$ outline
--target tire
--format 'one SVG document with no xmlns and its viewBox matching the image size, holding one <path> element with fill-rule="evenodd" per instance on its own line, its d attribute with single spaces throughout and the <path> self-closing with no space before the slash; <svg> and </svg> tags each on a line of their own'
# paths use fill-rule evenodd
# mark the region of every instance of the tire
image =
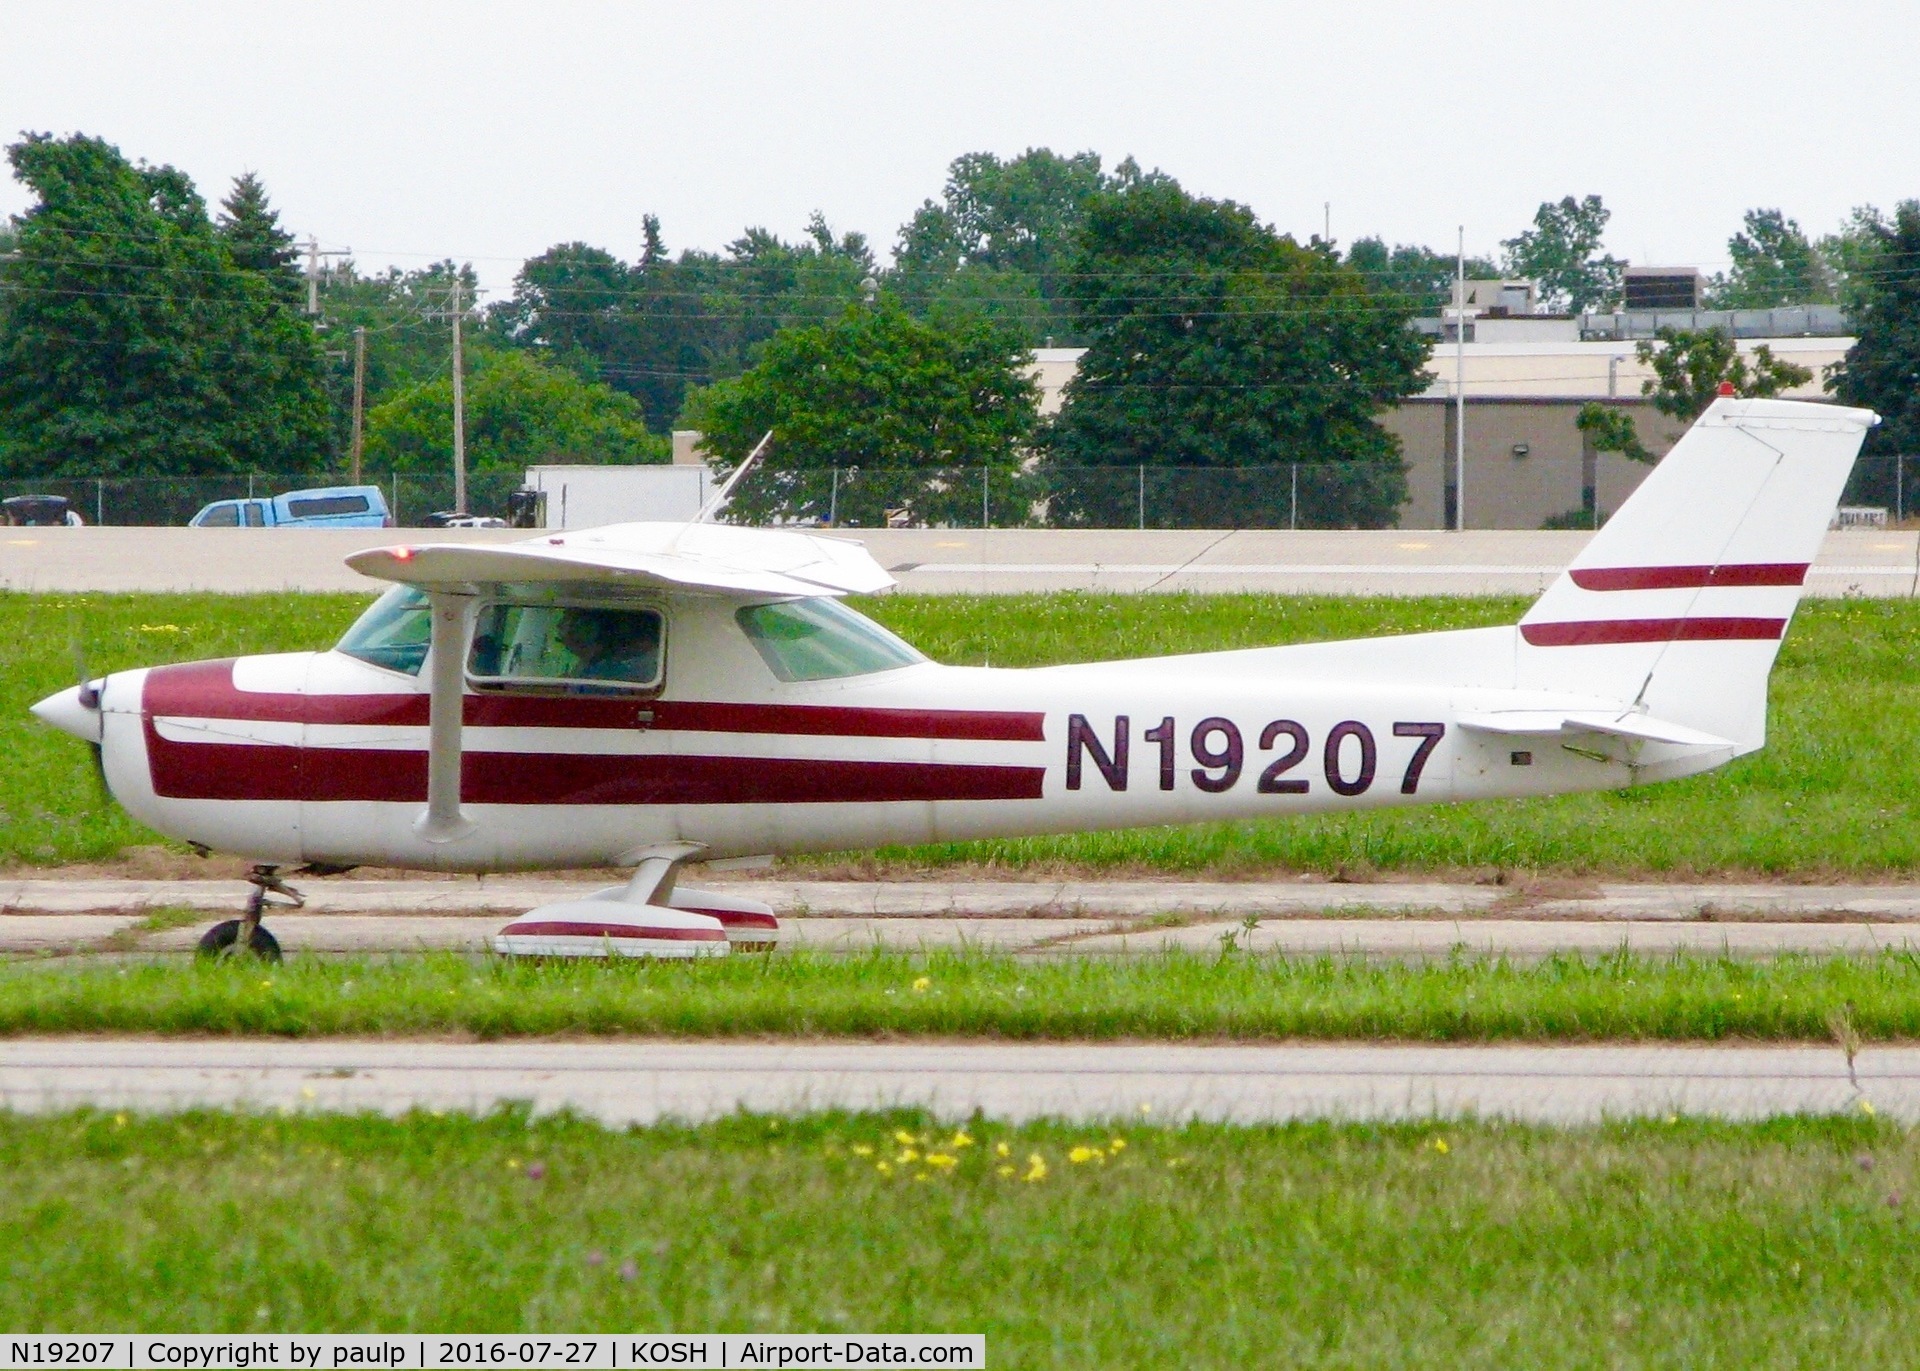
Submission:
<svg viewBox="0 0 1920 1371">
<path fill-rule="evenodd" d="M 197 946 L 197 955 L 203 959 L 215 959 L 234 955 L 241 925 L 241 920 L 233 919 L 217 924 L 203 935 Z M 278 963 L 282 961 L 281 949 L 275 937 L 262 926 L 256 924 L 247 948 L 254 957 L 263 962 Z"/>
</svg>

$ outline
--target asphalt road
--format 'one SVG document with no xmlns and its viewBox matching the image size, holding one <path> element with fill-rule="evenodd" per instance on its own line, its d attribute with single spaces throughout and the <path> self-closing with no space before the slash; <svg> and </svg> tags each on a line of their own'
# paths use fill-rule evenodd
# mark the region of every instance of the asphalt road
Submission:
<svg viewBox="0 0 1920 1371">
<path fill-rule="evenodd" d="M 1026 1044 L 870 1044 L 623 1042 L 468 1043 L 367 1041 L 21 1039 L 0 1042 L 0 1106 L 24 1112 L 90 1106 L 161 1111 L 208 1107 L 333 1111 L 484 1110 L 505 1101 L 529 1101 L 540 1112 L 568 1108 L 613 1124 L 717 1117 L 741 1108 L 767 1112 L 921 1106 L 955 1119 L 976 1112 L 1003 1119 L 1278 1121 L 1303 1118 L 1412 1119 L 1476 1115 L 1564 1125 L 1627 1117 L 1707 1116 L 1732 1119 L 1867 1110 L 1908 1123 L 1920 1121 L 1920 1047 L 1868 1048 L 1857 1056 L 1852 1079 L 1842 1052 L 1833 1047 L 1525 1046 Z"/>
<path fill-rule="evenodd" d="M 1581 532 L 1391 530 L 1387 531 L 945 530 L 841 530 L 863 542 L 908 593 L 1002 593 L 1072 589 L 1127 591 L 1250 591 L 1364 594 L 1538 594 L 1591 536 Z M 378 588 L 343 565 L 351 551 L 398 542 L 509 541 L 530 535 L 514 530 L 278 530 L 90 527 L 0 530 L 0 590 L 73 592 L 180 591 L 263 592 L 369 590 Z M 1920 532 L 1830 533 L 1807 581 L 1813 595 L 1913 596 L 1920 587 Z"/>
</svg>

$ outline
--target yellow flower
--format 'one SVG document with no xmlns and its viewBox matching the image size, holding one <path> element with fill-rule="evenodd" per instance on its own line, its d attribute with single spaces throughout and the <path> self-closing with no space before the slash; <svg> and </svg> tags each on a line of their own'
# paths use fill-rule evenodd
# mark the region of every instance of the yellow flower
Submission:
<svg viewBox="0 0 1920 1371">
<path fill-rule="evenodd" d="M 997 1169 L 997 1174 L 1004 1178 L 1011 1178 L 1015 1173 L 1015 1167 L 1009 1164 L 1002 1164 Z"/>
<path fill-rule="evenodd" d="M 957 1130 L 950 1141 L 948 1145 L 956 1149 L 960 1149 L 974 1145 L 974 1139 L 963 1130 Z"/>
<path fill-rule="evenodd" d="M 1069 1151 L 1069 1160 L 1074 1164 L 1083 1164 L 1101 1155 L 1097 1150 L 1083 1145 L 1077 1145 Z"/>
<path fill-rule="evenodd" d="M 1115 1153 L 1117 1153 L 1125 1149 L 1127 1145 L 1127 1141 L 1121 1137 L 1115 1137 L 1110 1140 L 1109 1150 Z"/>
<path fill-rule="evenodd" d="M 1152 1114 L 1152 1107 L 1150 1103 L 1142 1102 L 1139 1106 L 1139 1113 L 1144 1116 Z"/>
<path fill-rule="evenodd" d="M 925 1161 L 928 1166 L 942 1170 L 950 1169 L 957 1165 L 957 1159 L 950 1155 L 942 1153 L 931 1153 L 926 1156 Z"/>
<path fill-rule="evenodd" d="M 1869 1117 L 1874 1116 L 1877 1112 L 1871 1101 L 1863 1096 L 1859 1102 L 1860 1111 L 1865 1115 Z"/>
<path fill-rule="evenodd" d="M 893 1169 L 891 1164 L 884 1159 L 876 1163 L 876 1170 L 883 1176 L 890 1175 Z"/>
<path fill-rule="evenodd" d="M 1006 1157 L 1011 1155 L 1011 1148 L 1007 1142 L 1002 1141 L 995 1144 L 995 1154 L 1001 1157 Z"/>
<path fill-rule="evenodd" d="M 1444 1138 L 1435 1138 L 1431 1144 L 1432 1148 L 1440 1155 L 1447 1155 L 1450 1151 L 1450 1147 Z"/>
<path fill-rule="evenodd" d="M 518 1169 L 521 1164 L 518 1158 L 509 1158 L 505 1164 L 508 1169 Z"/>
<path fill-rule="evenodd" d="M 1022 1180 L 1029 1182 L 1037 1182 L 1045 1179 L 1049 1173 L 1047 1164 L 1043 1156 L 1037 1152 L 1029 1155 L 1028 1164 L 1028 1169 Z"/>
<path fill-rule="evenodd" d="M 264 989 L 270 989 L 274 982 L 270 977 L 259 981 L 259 988 Z"/>
<path fill-rule="evenodd" d="M 1189 1159 L 1185 1157 L 1176 1157 L 1168 1160 L 1166 1164 L 1168 1169 L 1176 1169 L 1186 1165 Z"/>
<path fill-rule="evenodd" d="M 924 993 L 930 989 L 932 983 L 930 978 L 926 976 L 921 976 L 914 980 L 911 987 L 914 992 L 919 993 Z"/>
<path fill-rule="evenodd" d="M 864 1157 L 872 1155 L 873 1149 L 870 1145 L 864 1144 L 854 1144 L 851 1149 L 852 1153 L 857 1156 Z"/>
<path fill-rule="evenodd" d="M 902 1146 L 908 1146 L 914 1144 L 917 1140 L 914 1135 L 904 1130 L 897 1130 L 893 1136 L 895 1141 Z"/>
<path fill-rule="evenodd" d="M 128 1120 L 126 1113 L 116 1113 L 113 1120 L 115 1129 L 122 1129 L 126 1127 Z"/>
<path fill-rule="evenodd" d="M 909 1164 L 919 1159 L 920 1155 L 914 1148 L 903 1148 L 895 1159 L 900 1164 Z"/>
</svg>

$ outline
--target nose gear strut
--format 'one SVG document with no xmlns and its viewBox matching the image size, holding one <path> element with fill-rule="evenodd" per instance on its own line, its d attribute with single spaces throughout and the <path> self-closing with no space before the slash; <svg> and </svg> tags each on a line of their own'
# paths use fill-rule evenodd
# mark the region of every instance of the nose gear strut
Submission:
<svg viewBox="0 0 1920 1371">
<path fill-rule="evenodd" d="M 246 952 L 265 962 L 279 962 L 282 958 L 280 947 L 273 935 L 260 924 L 270 895 L 279 896 L 290 909 L 304 906 L 304 896 L 279 878 L 277 865 L 254 865 L 246 878 L 253 887 L 242 918 L 218 923 L 202 937 L 196 950 L 202 958 L 229 958 Z"/>
</svg>

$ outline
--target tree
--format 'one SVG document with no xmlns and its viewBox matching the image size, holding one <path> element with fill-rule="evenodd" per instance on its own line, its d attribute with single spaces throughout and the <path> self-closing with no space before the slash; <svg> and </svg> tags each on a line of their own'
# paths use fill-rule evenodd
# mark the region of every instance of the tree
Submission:
<svg viewBox="0 0 1920 1371">
<path fill-rule="evenodd" d="M 990 152 L 967 153 L 951 163 L 941 204 L 928 200 L 901 230 L 895 256 L 894 286 L 917 311 L 944 310 L 985 315 L 1015 329 L 1033 345 L 1072 337 L 1064 280 L 1090 197 L 1119 183 L 1103 173 L 1100 155 L 1089 151 L 1065 157 L 1044 148 L 1033 148 L 1005 162 Z"/>
<path fill-rule="evenodd" d="M 297 265 L 298 255 L 292 234 L 284 230 L 269 202 L 263 184 L 255 173 L 247 172 L 236 178 L 217 222 L 217 232 L 239 267 L 262 274 L 283 304 L 298 310 L 304 303 L 307 286 Z"/>
<path fill-rule="evenodd" d="M 646 431 L 634 400 L 524 352 L 478 347 L 469 354 L 470 377 L 465 388 L 466 450 L 469 471 L 513 470 L 540 463 L 644 463 L 668 461 L 667 443 Z M 452 402 L 451 378 L 440 378 L 404 388 L 368 412 L 366 439 L 367 461 L 372 469 L 434 474 L 452 468 Z"/>
<path fill-rule="evenodd" d="M 892 295 L 881 295 L 872 306 L 852 304 L 831 324 L 787 328 L 770 339 L 754 368 L 692 393 L 685 415 L 719 465 L 732 468 L 771 430 L 774 439 L 764 469 L 745 479 L 733 507 L 736 516 L 880 523 L 887 507 L 907 507 L 921 524 L 976 523 L 981 506 L 980 471 L 1011 493 L 1017 465 L 1037 422 L 1037 389 L 1026 373 L 1027 353 L 1016 338 L 978 319 L 939 323 L 915 318 Z"/>
<path fill-rule="evenodd" d="M 1663 328 L 1656 333 L 1657 342 L 1643 340 L 1636 345 L 1636 357 L 1643 366 L 1651 365 L 1656 377 L 1642 382 L 1642 394 L 1651 397 L 1655 410 L 1689 424 L 1708 408 L 1724 385 L 1732 385 L 1734 395 L 1744 398 L 1769 398 L 1813 380 L 1812 370 L 1775 357 L 1766 343 L 1755 347 L 1751 363 L 1742 355 L 1730 334 L 1720 329 L 1692 331 Z M 1631 414 L 1591 401 L 1580 410 L 1575 422 L 1597 451 L 1615 451 L 1649 464 L 1657 460 L 1641 441 Z"/>
<path fill-rule="evenodd" d="M 1302 491 L 1301 511 L 1311 525 L 1392 526 L 1406 493 L 1398 441 L 1374 420 L 1382 410 L 1425 388 L 1428 343 L 1407 326 L 1414 307 L 1406 297 L 1379 296 L 1324 243 L 1304 247 L 1264 225 L 1243 205 L 1194 197 L 1156 172 L 1093 198 L 1069 287 L 1075 323 L 1090 343 L 1046 439 L 1051 518 L 1067 523 L 1131 525 L 1138 516 L 1136 477 L 1140 468 L 1195 467 L 1230 474 L 1211 479 L 1187 478 L 1151 505 L 1154 522 L 1186 526 L 1222 523 L 1285 525 L 1292 515 L 1292 482 L 1269 469 L 1284 462 L 1320 464 Z M 1247 468 L 1270 468 L 1255 479 L 1243 475 Z"/>
<path fill-rule="evenodd" d="M 1436 252 L 1423 246 L 1399 245 L 1389 249 L 1383 239 L 1369 237 L 1353 241 L 1345 258 L 1348 266 L 1362 275 L 1374 293 L 1406 296 L 1419 313 L 1436 314 L 1450 305 L 1459 268 L 1458 256 Z M 1499 267 L 1484 258 L 1469 257 L 1464 265 L 1468 279 L 1490 279 L 1500 276 Z"/>
<path fill-rule="evenodd" d="M 1857 340 L 1827 379 L 1827 388 L 1844 404 L 1874 409 L 1882 422 L 1867 435 L 1866 452 L 1882 458 L 1920 453 L 1920 200 L 1900 202 L 1892 218 L 1871 226 L 1870 270 L 1856 283 L 1857 301 L 1850 312 Z M 1892 506 L 1894 502 L 1893 464 L 1882 461 L 1858 464 L 1847 498 Z"/>
<path fill-rule="evenodd" d="M 1797 224 L 1777 209 L 1758 209 L 1746 211 L 1743 230 L 1728 241 L 1731 270 L 1714 277 L 1709 287 L 1708 302 L 1714 309 L 1762 309 L 1830 302 L 1833 298 L 1833 280 L 1820 254 Z"/>
<path fill-rule="evenodd" d="M 1610 214 L 1599 196 L 1590 195 L 1578 201 L 1572 196 L 1539 205 L 1531 228 L 1501 243 L 1506 252 L 1504 267 L 1507 276 L 1534 280 L 1539 284 L 1542 302 L 1553 310 L 1580 313 L 1612 304 L 1620 295 L 1624 261 L 1598 253 Z"/>
<path fill-rule="evenodd" d="M 7 149 L 15 175 L 35 193 L 36 203 L 17 221 L 15 249 L 0 278 L 0 470 L 17 475 L 192 475 L 247 471 L 302 473 L 323 463 L 328 447 L 328 409 L 319 347 L 311 325 L 288 307 L 261 272 L 241 267 L 210 221 L 191 180 L 173 168 L 131 165 L 116 147 L 94 137 L 33 134 Z"/>
</svg>

